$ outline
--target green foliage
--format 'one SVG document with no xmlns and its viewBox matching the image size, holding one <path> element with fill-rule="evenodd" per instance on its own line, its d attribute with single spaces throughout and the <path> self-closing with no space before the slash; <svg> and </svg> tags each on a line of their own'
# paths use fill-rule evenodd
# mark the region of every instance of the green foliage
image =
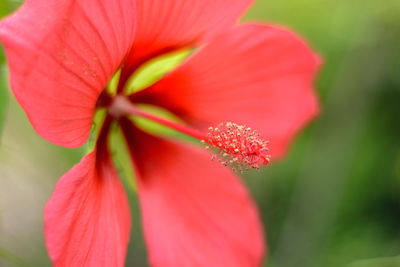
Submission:
<svg viewBox="0 0 400 267">
<path fill-rule="evenodd" d="M 0 248 L 0 265 L 2 261 L 2 260 L 6 262 L 14 264 L 13 265 L 13 266 L 22 267 L 33 267 L 27 263 L 19 257 L 8 251 L 2 248 Z"/>
<path fill-rule="evenodd" d="M 400 265 L 400 256 L 396 257 L 392 257 L 372 259 L 362 260 L 355 262 L 349 265 L 348 267 L 399 267 Z"/>
<path fill-rule="evenodd" d="M 3 128 L 3 125 L 5 121 L 8 104 L 8 89 L 6 80 L 7 70 L 6 66 L 2 65 L 0 65 L 0 144 L 1 142 L 1 136 Z"/>
</svg>

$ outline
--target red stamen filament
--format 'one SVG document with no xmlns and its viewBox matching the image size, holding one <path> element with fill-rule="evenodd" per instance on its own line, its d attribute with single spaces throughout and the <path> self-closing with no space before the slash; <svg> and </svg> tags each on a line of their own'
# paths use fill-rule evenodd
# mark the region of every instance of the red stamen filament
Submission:
<svg viewBox="0 0 400 267">
<path fill-rule="evenodd" d="M 234 170 L 242 172 L 249 170 L 249 168 L 259 169 L 263 165 L 269 163 L 270 157 L 267 152 L 267 147 L 268 141 L 263 140 L 257 132 L 247 127 L 230 122 L 223 124 L 219 124 L 217 128 L 210 127 L 207 135 L 195 129 L 157 116 L 146 112 L 138 108 L 131 103 L 128 98 L 118 95 L 114 99 L 109 109 L 110 114 L 117 118 L 128 115 L 135 115 L 161 124 L 180 132 L 195 138 L 199 140 L 203 143 L 207 143 L 206 149 L 215 148 L 219 151 L 212 159 L 217 158 L 224 166 L 231 166 Z"/>
</svg>

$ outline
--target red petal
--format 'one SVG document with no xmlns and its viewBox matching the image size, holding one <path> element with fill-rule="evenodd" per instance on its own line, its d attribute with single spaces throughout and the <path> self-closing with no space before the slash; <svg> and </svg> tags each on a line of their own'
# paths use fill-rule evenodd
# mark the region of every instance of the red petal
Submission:
<svg viewBox="0 0 400 267">
<path fill-rule="evenodd" d="M 228 121 L 246 125 L 258 131 L 266 139 L 271 140 L 271 154 L 276 157 L 282 154 L 289 141 L 300 128 L 317 114 L 317 103 L 313 88 L 314 78 L 319 61 L 306 44 L 293 34 L 286 30 L 278 28 L 259 25 L 246 25 L 238 27 L 213 41 L 178 69 L 147 90 L 141 91 L 136 97 L 137 101 L 149 102 L 163 106 L 179 114 L 198 127 L 205 129 L 209 126 Z"/>
<path fill-rule="evenodd" d="M 135 132 L 125 127 L 124 130 L 128 138 L 130 146 L 135 156 L 138 167 L 139 180 L 138 185 L 145 237 L 149 250 L 150 263 L 154 266 L 172 267 L 181 266 L 222 266 L 239 267 L 260 266 L 264 253 L 264 246 L 262 228 L 255 205 L 244 186 L 230 170 L 224 167 L 217 162 L 212 162 L 207 152 L 192 146 L 166 141 Z"/>
<path fill-rule="evenodd" d="M 232 0 L 228 1 L 222 0 L 172 0 L 168 1 L 162 0 L 137 0 L 138 10 L 138 24 L 134 47 L 128 61 L 136 66 L 149 58 L 164 52 L 184 46 L 193 45 L 204 39 L 208 39 L 223 30 L 233 25 L 255 0 Z"/>
<path fill-rule="evenodd" d="M 94 152 L 85 157 L 60 179 L 52 196 L 45 208 L 45 231 L 48 250 L 51 258 L 54 262 L 54 266 L 66 266 L 70 267 L 93 266 L 99 267 L 118 266 L 124 266 L 124 261 L 129 238 L 131 223 L 129 204 L 123 187 L 112 164 L 108 155 L 99 155 L 96 160 L 96 153 Z"/>
<path fill-rule="evenodd" d="M 135 6 L 135 1 L 129 0 L 116 1 L 112 0 L 87 0 L 83 1 L 65 0 L 50 1 L 46 0 L 28 0 L 18 12 L 0 22 L 0 40 L 5 46 L 10 68 L 11 86 L 15 95 L 27 114 L 34 127 L 41 136 L 54 143 L 69 147 L 77 147 L 85 142 L 90 131 L 94 107 L 98 96 L 120 64 L 131 45 L 134 36 L 136 11 Z"/>
</svg>

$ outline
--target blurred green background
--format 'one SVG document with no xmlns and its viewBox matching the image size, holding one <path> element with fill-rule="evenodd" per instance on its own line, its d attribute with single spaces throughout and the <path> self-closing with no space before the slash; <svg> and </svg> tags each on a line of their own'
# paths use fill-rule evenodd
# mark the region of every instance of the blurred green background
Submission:
<svg viewBox="0 0 400 267">
<path fill-rule="evenodd" d="M 265 266 L 272 267 L 323 267 L 328 266 L 369 267 L 400 266 L 400 37 L 400 0 L 394 0 L 267 0 L 257 0 L 243 21 L 260 21 L 286 26 L 296 31 L 306 38 L 324 59 L 324 65 L 318 80 L 318 92 L 322 105 L 322 114 L 298 136 L 286 158 L 259 172 L 248 172 L 244 178 L 259 205 L 266 231 L 269 250 Z M 7 82 L 7 70 L 4 56 L 0 55 L 0 65 L 0 266 L 50 266 L 43 237 L 43 208 L 51 193 L 58 178 L 80 160 L 83 150 L 69 150 L 53 145 L 42 139 L 33 131 L 26 117 L 10 93 Z M 146 266 L 146 250 L 143 242 L 135 197 L 131 196 L 134 222 L 126 266 Z M 0 0 L 0 17 L 10 13 L 21 3 L 17 0 Z"/>
</svg>

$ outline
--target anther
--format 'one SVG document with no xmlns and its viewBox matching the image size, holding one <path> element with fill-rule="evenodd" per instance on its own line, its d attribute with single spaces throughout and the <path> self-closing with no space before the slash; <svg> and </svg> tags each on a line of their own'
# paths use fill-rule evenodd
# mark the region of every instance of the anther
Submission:
<svg viewBox="0 0 400 267">
<path fill-rule="evenodd" d="M 213 159 L 218 158 L 219 162 L 225 166 L 231 166 L 236 171 L 243 172 L 251 168 L 258 169 L 263 165 L 269 164 L 270 159 L 270 155 L 267 154 L 268 149 L 267 147 L 268 141 L 261 139 L 260 134 L 248 127 L 230 122 L 225 123 L 217 125 L 219 126 L 214 128 L 212 127 L 208 128 L 207 138 L 208 148 L 209 150 L 210 145 L 219 151 L 211 158 Z M 224 144 L 221 143 L 222 140 Z"/>
</svg>

